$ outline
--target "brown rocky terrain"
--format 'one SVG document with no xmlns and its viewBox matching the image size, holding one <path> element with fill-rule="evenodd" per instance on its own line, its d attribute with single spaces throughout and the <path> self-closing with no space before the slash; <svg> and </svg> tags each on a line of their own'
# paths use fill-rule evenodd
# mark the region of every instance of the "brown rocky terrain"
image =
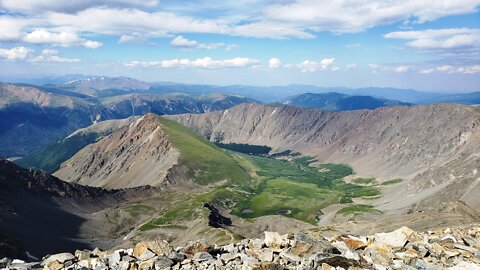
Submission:
<svg viewBox="0 0 480 270">
<path fill-rule="evenodd" d="M 479 214 L 474 210 L 479 208 L 480 179 L 478 173 L 480 161 L 480 115 L 472 107 L 446 104 L 441 104 L 407 107 L 388 107 L 371 110 L 340 112 L 333 112 L 284 106 L 270 106 L 255 104 L 242 104 L 227 110 L 199 115 L 187 114 L 167 117 L 173 119 L 203 135 L 210 140 L 225 143 L 240 143 L 271 146 L 274 152 L 291 150 L 317 159 L 319 163 L 345 163 L 353 167 L 357 176 L 374 177 L 381 181 L 386 179 L 401 178 L 405 181 L 394 185 L 382 187 L 383 198 L 368 201 L 385 214 L 378 218 L 384 227 L 404 221 L 405 217 L 399 218 L 399 214 L 406 214 L 408 222 L 420 225 L 435 219 L 424 211 L 434 211 L 443 217 L 435 223 L 447 222 L 451 218 L 452 222 L 479 220 Z M 356 228 L 361 231 L 369 230 L 372 224 L 352 224 L 344 220 L 336 223 L 345 228 Z M 331 222 L 321 223 L 325 225 L 335 223 L 335 217 Z M 328 217 L 329 212 L 327 208 L 324 215 Z"/>
<path fill-rule="evenodd" d="M 123 127 L 97 142 L 89 145 L 78 152 L 75 156 L 63 163 L 59 170 L 55 172 L 56 176 L 68 182 L 72 182 L 84 185 L 112 188 L 125 188 L 149 185 L 158 186 L 164 181 L 169 171 L 176 163 L 180 153 L 173 147 L 157 121 L 155 115 L 148 114 L 129 125 Z"/>
<path fill-rule="evenodd" d="M 23 260 L 0 259 L 0 266 L 12 269 L 43 269 L 48 270 L 69 269 L 232 269 L 272 270 L 283 269 L 359 270 L 364 269 L 399 269 L 476 270 L 480 269 L 480 226 L 471 225 L 417 232 L 404 226 L 394 231 L 366 236 L 350 235 L 345 234 L 327 237 L 320 231 L 308 231 L 295 234 L 280 234 L 276 232 L 265 231 L 263 239 L 245 239 L 240 242 L 219 246 L 213 246 L 201 241 L 193 241 L 186 245 L 174 248 L 166 240 L 139 242 L 132 248 L 104 251 L 98 250 L 77 250 L 74 254 L 62 253 L 46 256 L 40 261 L 27 263 Z"/>
</svg>

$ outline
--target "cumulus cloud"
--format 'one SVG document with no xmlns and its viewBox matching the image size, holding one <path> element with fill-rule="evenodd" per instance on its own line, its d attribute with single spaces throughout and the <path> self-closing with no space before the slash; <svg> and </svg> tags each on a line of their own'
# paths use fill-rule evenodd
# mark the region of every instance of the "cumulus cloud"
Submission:
<svg viewBox="0 0 480 270">
<path fill-rule="evenodd" d="M 407 73 L 406 72 L 412 71 L 413 68 L 411 66 L 403 65 L 382 65 L 374 63 L 372 64 L 368 64 L 368 66 L 371 70 L 371 71 L 375 73 L 384 72 Z"/>
<path fill-rule="evenodd" d="M 115 8 L 121 7 L 140 8 L 151 8 L 157 6 L 160 0 L 102 0 L 104 1 L 88 0 L 62 1 L 54 0 L 2 0 L 0 3 L 0 8 L 15 12 L 26 13 L 31 13 L 35 14 L 41 12 L 51 11 L 58 12 L 74 13 L 91 7 L 99 6 L 103 6 Z"/>
<path fill-rule="evenodd" d="M 383 37 L 390 39 L 400 39 L 413 40 L 407 43 L 408 46 L 423 49 L 450 49 L 466 47 L 480 47 L 480 29 L 458 28 L 452 28 L 450 29 L 439 29 L 431 30 L 433 29 L 418 31 L 401 31 L 388 33 Z"/>
<path fill-rule="evenodd" d="M 429 73 L 435 72 L 446 73 L 456 73 L 469 74 L 473 74 L 480 73 L 480 65 L 462 66 L 442 65 L 437 67 L 434 69 L 430 69 L 433 70 Z"/>
<path fill-rule="evenodd" d="M 175 59 L 156 61 L 133 61 L 125 63 L 124 62 L 124 66 L 131 68 L 140 67 L 151 67 L 174 68 L 196 68 L 211 69 L 234 68 L 238 68 L 251 67 L 259 64 L 259 60 L 251 58 L 246 58 L 238 57 L 229 59 L 221 60 L 216 60 L 209 57 L 203 57 L 205 58 L 194 59 L 196 60 L 186 59 Z"/>
<path fill-rule="evenodd" d="M 268 61 L 269 67 L 269 68 L 273 68 L 274 69 L 279 68 L 282 64 L 283 63 L 279 60 L 281 59 L 276 58 L 272 58 Z"/>
<path fill-rule="evenodd" d="M 72 14 L 58 13 L 54 12 L 46 14 L 45 19 L 51 27 L 60 27 L 64 29 L 70 29 L 75 32 L 88 32 L 105 35 L 124 36 L 123 40 L 128 37 L 144 38 L 167 37 L 174 33 L 221 33 L 225 32 L 227 26 L 223 21 L 208 19 L 197 19 L 187 16 L 183 16 L 168 12 L 151 12 L 135 9 L 115 9 L 103 7 L 94 7 Z"/>
<path fill-rule="evenodd" d="M 31 43 L 40 44 L 49 44 L 55 46 L 67 47 L 76 46 L 82 46 L 88 48 L 97 48 L 102 46 L 103 44 L 100 42 L 88 40 L 78 37 L 77 33 L 69 32 L 51 32 L 44 29 L 37 29 L 27 34 L 23 37 L 23 41 Z"/>
<path fill-rule="evenodd" d="M 389 65 L 369 64 L 368 66 L 374 73 L 383 72 L 405 73 L 408 72 L 417 72 L 420 74 L 446 73 L 449 74 L 473 74 L 480 73 L 480 65 L 471 65 L 457 66 L 446 64 L 435 66 L 425 66 L 403 65 Z"/>
<path fill-rule="evenodd" d="M 397 73 L 404 73 L 409 71 L 411 69 L 407 66 L 397 66 L 393 68 L 393 71 Z"/>
<path fill-rule="evenodd" d="M 198 44 L 198 42 L 194 40 L 189 40 L 180 35 L 181 36 L 178 36 L 171 41 L 170 44 L 172 47 L 183 48 L 193 48 L 197 46 Z"/>
<path fill-rule="evenodd" d="M 43 49 L 40 54 L 36 56 L 29 60 L 30 62 L 34 62 L 34 63 L 38 62 L 49 63 L 76 63 L 81 62 L 81 60 L 76 58 L 64 58 L 59 56 L 58 53 L 60 53 L 56 50 L 48 49 Z"/>
<path fill-rule="evenodd" d="M 0 48 L 0 58 L 12 61 L 25 61 L 35 63 L 43 62 L 46 63 L 67 63 L 80 62 L 80 59 L 72 58 L 65 58 L 58 56 L 59 52 L 57 50 L 47 49 L 42 50 L 39 54 L 35 54 L 35 50 L 25 47 L 21 46 L 19 47 L 15 47 L 10 49 L 6 49 Z"/>
<path fill-rule="evenodd" d="M 335 58 L 326 58 L 324 59 L 323 59 L 319 62 L 308 60 L 306 60 L 299 64 L 294 66 L 295 67 L 299 68 L 304 73 L 308 72 L 325 71 L 329 70 L 330 71 L 334 71 L 338 70 L 338 67 L 333 66 L 333 64 L 335 60 Z"/>
<path fill-rule="evenodd" d="M 10 49 L 6 49 L 0 48 L 0 58 L 1 58 L 14 61 L 17 60 L 24 60 L 28 58 L 33 52 L 35 50 L 21 46 L 19 47 L 15 47 Z"/>
<path fill-rule="evenodd" d="M 385 1 L 381 0 L 363 1 L 340 0 L 334 1 L 304 0 L 296 0 L 283 3 L 269 5 L 264 9 L 265 18 L 276 21 L 316 31 L 349 32 L 359 32 L 380 25 L 388 24 L 405 21 L 411 18 L 417 23 L 422 23 L 435 20 L 442 17 L 476 12 L 480 2 L 476 0 L 448 1 L 395 0 Z"/>
<path fill-rule="evenodd" d="M 225 44 L 223 43 L 209 43 L 207 44 L 200 44 L 196 47 L 199 49 L 210 50 L 219 48 L 225 46 Z"/>
<path fill-rule="evenodd" d="M 175 37 L 170 43 L 171 46 L 176 48 L 187 49 L 191 49 L 195 48 L 199 49 L 210 50 L 216 49 L 222 47 L 226 46 L 225 45 L 224 43 L 199 43 L 198 41 L 194 40 L 190 40 L 180 35 L 180 36 Z"/>
<path fill-rule="evenodd" d="M 28 32 L 40 27 L 52 31 L 66 31 L 76 33 L 86 33 L 117 36 L 120 43 L 144 40 L 151 38 L 166 37 L 181 33 L 210 33 L 237 36 L 280 39 L 291 38 L 314 38 L 316 32 L 327 31 L 338 33 L 362 31 L 380 25 L 408 21 L 415 24 L 431 21 L 447 16 L 471 13 L 476 12 L 480 0 L 443 1 L 394 0 L 386 1 L 381 0 L 363 1 L 338 0 L 334 1 L 304 0 L 274 1 L 248 0 L 255 8 L 254 12 L 237 3 L 222 3 L 221 6 L 235 6 L 238 10 L 237 15 L 227 19 L 213 15 L 209 17 L 199 16 L 198 8 L 187 9 L 171 8 L 177 4 L 165 2 L 162 6 L 162 11 L 158 11 L 159 0 L 108 0 L 102 1 L 86 0 L 68 1 L 46 0 L 1 0 L 0 9 L 6 10 L 8 14 L 23 13 L 27 16 L 6 15 L 1 19 L 8 22 L 9 26 L 4 28 L 5 22 L 0 22 L 0 30 L 8 29 L 0 32 L 0 40 L 18 39 L 21 32 Z M 205 2 L 195 4 L 182 3 L 182 5 L 194 6 L 211 11 L 217 3 Z M 453 40 L 453 44 L 466 41 Z"/>
</svg>

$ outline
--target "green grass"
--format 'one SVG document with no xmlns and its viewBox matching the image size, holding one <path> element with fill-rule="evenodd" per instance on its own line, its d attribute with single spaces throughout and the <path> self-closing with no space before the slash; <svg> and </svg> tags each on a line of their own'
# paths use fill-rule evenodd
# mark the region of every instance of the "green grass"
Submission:
<svg viewBox="0 0 480 270">
<path fill-rule="evenodd" d="M 89 134 L 83 134 L 74 136 L 47 146 L 23 158 L 16 160 L 15 163 L 20 166 L 26 168 L 32 168 L 45 171 L 49 173 L 56 172 L 62 163 L 70 158 L 87 145 L 93 143 L 98 139 L 99 135 L 94 133 Z"/>
<path fill-rule="evenodd" d="M 321 213 L 321 209 L 336 202 L 339 195 L 338 191 L 320 188 L 316 185 L 311 183 L 305 183 L 297 182 L 284 178 L 276 178 L 266 182 L 265 188 L 259 193 L 253 196 L 248 200 L 238 205 L 234 214 L 238 215 L 244 218 L 251 218 L 266 215 L 277 214 L 281 211 L 285 211 L 286 216 L 312 223 L 317 222 L 317 216 Z M 254 212 L 248 213 L 241 212 L 245 209 L 249 209 Z"/>
<path fill-rule="evenodd" d="M 356 184 L 367 185 L 375 185 L 376 183 L 375 178 L 356 178 L 351 181 Z"/>
<path fill-rule="evenodd" d="M 368 213 L 377 214 L 382 214 L 382 212 L 374 208 L 373 206 L 369 205 L 357 204 L 359 205 L 354 205 L 343 208 L 338 211 L 337 212 L 338 215 L 346 216 L 351 215 L 356 216 Z"/>
<path fill-rule="evenodd" d="M 236 161 L 248 172 L 252 175 L 256 175 L 253 179 L 229 189 L 223 189 L 219 192 L 209 194 L 210 200 L 227 208 L 229 204 L 234 205 L 231 209 L 233 214 L 248 219 L 268 215 L 281 213 L 289 217 L 295 218 L 312 224 L 316 223 L 322 208 L 338 202 L 343 198 L 351 202 L 351 198 L 376 196 L 380 194 L 377 188 L 348 184 L 343 181 L 344 177 L 353 173 L 352 169 L 348 166 L 340 164 L 325 164 L 317 166 L 311 166 L 313 159 L 306 157 L 298 158 L 288 161 L 265 157 L 247 155 L 239 153 L 230 152 Z"/>
<path fill-rule="evenodd" d="M 382 183 L 381 185 L 390 185 L 402 182 L 404 180 L 400 179 L 391 179 L 393 180 L 388 180 Z"/>
<path fill-rule="evenodd" d="M 170 120 L 160 117 L 158 119 L 162 127 L 162 130 L 167 134 L 174 147 L 179 150 L 181 154 L 180 159 L 180 164 L 184 166 L 188 169 L 188 177 L 203 185 L 217 182 L 223 180 L 228 180 L 232 183 L 243 183 L 250 178 L 243 169 L 226 151 L 219 148 L 209 141 L 190 130 Z"/>
</svg>

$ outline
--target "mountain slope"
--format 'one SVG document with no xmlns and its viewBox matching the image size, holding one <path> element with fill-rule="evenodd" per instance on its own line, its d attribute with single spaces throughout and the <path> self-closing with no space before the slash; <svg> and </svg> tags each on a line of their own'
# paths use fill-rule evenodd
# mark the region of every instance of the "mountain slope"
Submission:
<svg viewBox="0 0 480 270">
<path fill-rule="evenodd" d="M 55 175 L 63 180 L 87 185 L 112 188 L 119 188 L 134 187 L 146 185 L 163 186 L 172 181 L 194 181 L 200 184 L 214 183 L 223 180 L 237 181 L 248 178 L 241 168 L 236 164 L 231 157 L 198 135 L 172 122 L 152 114 L 149 114 L 118 130 L 97 142 L 89 145 L 81 150 L 70 159 L 63 163 Z"/>
<path fill-rule="evenodd" d="M 117 130 L 132 123 L 140 117 L 131 117 L 126 119 L 116 120 L 108 120 L 96 123 L 86 128 L 79 129 L 64 139 L 56 142 L 40 149 L 27 156 L 13 161 L 17 164 L 25 168 L 32 168 L 45 171 L 51 173 L 59 169 L 60 165 L 71 157 L 87 145 L 95 142 L 101 138 L 108 135 Z"/>
<path fill-rule="evenodd" d="M 29 86 L 19 86 L 11 84 L 0 84 L 0 155 L 9 156 L 25 155 L 47 144 L 63 138 L 80 127 L 89 126 L 93 121 L 111 117 L 102 108 L 87 100 L 69 96 L 55 95 L 35 87 Z"/>
<path fill-rule="evenodd" d="M 367 109 L 374 109 L 387 106 L 394 106 L 408 105 L 410 104 L 394 100 L 389 100 L 381 98 L 377 98 L 370 96 L 353 96 L 332 92 L 328 93 L 323 93 L 317 94 L 311 93 L 307 93 L 292 97 L 282 102 L 284 104 L 302 107 L 322 109 L 336 111 L 356 110 Z"/>
<path fill-rule="evenodd" d="M 472 208 L 479 207 L 480 203 L 471 192 L 480 188 L 477 184 L 480 146 L 480 118 L 478 113 L 470 107 L 443 104 L 423 106 L 403 107 L 385 107 L 370 111 L 331 112 L 285 106 L 267 106 L 255 104 L 243 104 L 221 112 L 213 112 L 201 115 L 178 115 L 169 117 L 205 136 L 210 140 L 226 143 L 242 143 L 271 146 L 277 152 L 292 150 L 315 158 L 322 163 L 345 163 L 352 166 L 358 175 L 379 177 L 381 179 L 400 177 L 406 180 L 392 189 L 385 188 L 387 193 L 383 201 L 379 201 L 382 210 L 395 210 L 397 214 L 412 205 L 418 206 L 417 210 L 427 207 L 426 198 L 431 199 L 430 206 L 437 209 L 436 203 L 460 200 L 467 201 Z"/>
<path fill-rule="evenodd" d="M 94 212 L 106 207 L 122 203 L 133 197 L 146 196 L 150 193 L 149 188 L 145 188 L 134 190 L 108 190 L 91 187 L 86 187 L 71 183 L 67 183 L 45 173 L 21 168 L 6 160 L 0 158 L 0 219 L 0 258 L 16 252 L 22 258 L 26 257 L 24 251 L 27 251 L 35 256 L 40 257 L 48 253 L 79 248 L 88 248 L 91 240 L 79 240 L 80 227 L 85 221 L 81 213 Z"/>
</svg>

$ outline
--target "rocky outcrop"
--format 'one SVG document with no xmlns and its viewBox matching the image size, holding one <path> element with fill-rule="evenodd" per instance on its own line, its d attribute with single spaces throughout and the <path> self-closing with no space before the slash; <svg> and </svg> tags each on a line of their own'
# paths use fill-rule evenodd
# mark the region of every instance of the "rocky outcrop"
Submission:
<svg viewBox="0 0 480 270">
<path fill-rule="evenodd" d="M 54 175 L 66 181 L 91 186 L 113 188 L 129 188 L 149 185 L 154 186 L 160 186 L 170 170 L 177 162 L 180 153 L 172 145 L 157 120 L 158 115 L 148 114 L 132 123 L 118 130 L 97 142 L 89 145 L 81 150 L 70 159 L 63 163 L 60 168 Z"/>
<path fill-rule="evenodd" d="M 443 270 L 468 269 L 475 270 L 480 269 L 480 227 L 476 225 L 432 230 L 425 232 L 416 232 L 405 227 L 386 233 L 379 233 L 368 236 L 341 235 L 326 237 L 318 232 L 309 232 L 292 235 L 281 235 L 275 232 L 265 232 L 265 239 L 245 239 L 240 242 L 221 246 L 211 246 L 201 242 L 192 242 L 186 246 L 174 248 L 164 241 L 139 242 L 133 248 L 108 251 L 92 250 L 77 250 L 75 254 L 63 253 L 46 256 L 42 261 L 28 263 L 23 261 L 5 258 L 0 261 L 0 267 L 6 267 L 10 269 L 27 269 L 42 268 L 46 270 L 71 269 L 233 269 L 253 269 L 257 270 L 296 269 L 354 270 L 369 269 L 436 269 Z"/>
</svg>

